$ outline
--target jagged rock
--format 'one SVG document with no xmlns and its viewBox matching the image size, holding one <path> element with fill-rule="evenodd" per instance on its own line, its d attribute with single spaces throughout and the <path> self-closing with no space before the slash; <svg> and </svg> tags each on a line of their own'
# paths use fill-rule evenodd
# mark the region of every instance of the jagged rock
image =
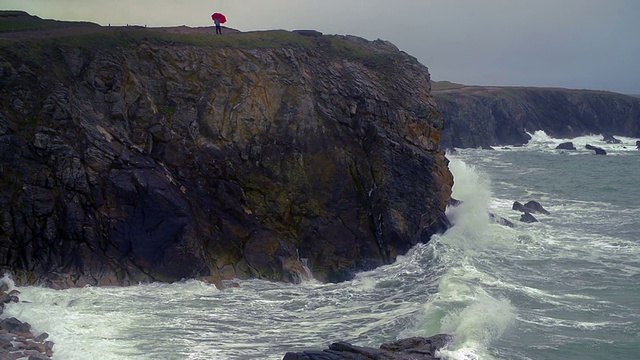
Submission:
<svg viewBox="0 0 640 360">
<path fill-rule="evenodd" d="M 48 333 L 42 333 L 36 337 L 31 331 L 31 325 L 12 317 L 0 321 L 0 359 L 21 359 L 27 357 L 30 359 L 50 359 L 53 354 L 53 349 L 54 343 L 46 340 Z M 4 296 L 9 288 L 7 284 L 3 283 L 0 287 L 0 297 Z M 9 294 L 15 297 L 19 292 L 15 290 L 11 290 Z M 2 313 L 0 308 L 0 314 Z"/>
<path fill-rule="evenodd" d="M 535 212 L 540 213 L 547 215 L 551 214 L 545 209 L 543 207 L 539 202 L 531 200 L 532 201 L 528 201 L 524 206 L 525 208 L 531 210 L 528 212 L 537 213 Z"/>
<path fill-rule="evenodd" d="M 603 141 L 604 141 L 608 144 L 619 144 L 623 142 L 612 135 L 610 134 L 603 134 Z"/>
<path fill-rule="evenodd" d="M 29 336 L 31 329 L 31 325 L 27 323 L 21 321 L 13 317 L 4 319 L 0 322 L 0 329 L 12 333 L 22 336 Z"/>
<path fill-rule="evenodd" d="M 538 222 L 538 220 L 532 215 L 528 212 L 526 212 L 522 214 L 520 220 L 521 222 L 530 223 Z"/>
<path fill-rule="evenodd" d="M 327 350 L 317 351 L 289 352 L 285 354 L 283 360 L 431 360 L 440 359 L 434 355 L 437 350 L 446 346 L 452 339 L 451 335 L 442 334 L 429 337 L 416 337 L 403 339 L 390 343 L 381 345 L 379 349 L 367 347 L 363 347 L 355 346 L 345 342 L 339 342 L 331 344 Z"/>
<path fill-rule="evenodd" d="M 450 198 L 449 204 L 447 205 L 454 207 L 456 207 L 462 204 L 464 202 L 462 201 L 454 198 Z"/>
<path fill-rule="evenodd" d="M 171 281 L 212 276 L 221 279 L 252 277 L 294 282 L 304 270 L 299 258 L 306 258 L 315 276 L 322 281 L 348 280 L 356 272 L 387 264 L 419 242 L 423 242 L 449 226 L 444 212 L 449 201 L 453 180 L 439 142 L 444 123 L 430 94 L 429 70 L 412 57 L 385 42 L 346 36 L 300 36 L 286 31 L 262 32 L 258 41 L 249 33 L 224 38 L 237 46 L 207 44 L 197 46 L 176 34 L 169 43 L 159 30 L 130 28 L 126 33 L 103 28 L 115 41 L 92 41 L 92 36 L 44 39 L 31 47 L 8 39 L 0 44 L 0 248 L 12 250 L 0 253 L 0 270 L 13 272 L 17 284 L 43 283 L 53 287 L 136 284 L 141 281 Z M 136 31 L 144 32 L 144 36 L 127 36 Z"/>
<path fill-rule="evenodd" d="M 606 155 L 606 151 L 604 149 L 588 144 L 586 144 L 585 148 L 589 150 L 594 150 L 596 155 Z"/>
<path fill-rule="evenodd" d="M 525 204 L 524 205 L 517 201 L 516 200 L 512 206 L 512 209 L 518 211 L 528 213 L 541 213 L 547 215 L 551 213 L 545 209 L 544 208 L 539 202 L 532 200 L 530 201 L 529 201 Z"/>
<path fill-rule="evenodd" d="M 569 150 L 577 150 L 573 144 L 572 142 L 564 142 L 560 144 L 554 149 Z"/>
<path fill-rule="evenodd" d="M 532 210 L 525 208 L 525 206 L 521 203 L 517 201 L 516 200 L 512 206 L 512 210 L 514 210 L 522 212 L 527 212 Z"/>
<path fill-rule="evenodd" d="M 489 213 L 489 218 L 492 222 L 505 226 L 513 228 L 515 228 L 515 224 L 509 220 L 503 217 L 498 216 L 492 213 Z"/>
</svg>

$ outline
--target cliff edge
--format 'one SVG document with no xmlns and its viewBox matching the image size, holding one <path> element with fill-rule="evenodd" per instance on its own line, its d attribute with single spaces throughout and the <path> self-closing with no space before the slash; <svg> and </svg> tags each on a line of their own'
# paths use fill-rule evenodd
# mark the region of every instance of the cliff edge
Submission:
<svg viewBox="0 0 640 360">
<path fill-rule="evenodd" d="M 446 121 L 446 127 L 442 135 L 442 146 L 448 148 L 485 147 L 499 145 L 517 145 L 526 144 L 530 139 L 529 134 L 541 129 L 554 138 L 571 138 L 592 134 L 608 134 L 632 137 L 640 137 L 640 98 L 633 96 L 603 91 L 550 88 L 469 86 L 445 82 L 438 82 L 433 85 L 434 89 L 433 94 L 437 101 L 437 105 Z"/>
<path fill-rule="evenodd" d="M 90 25 L 79 32 L 46 37 L 0 36 L 0 270 L 12 272 L 18 284 L 42 283 L 56 287 L 137 283 L 141 281 L 172 281 L 187 278 L 205 278 L 218 283 L 222 279 L 251 277 L 296 282 L 305 274 L 303 260 L 320 281 L 344 281 L 356 272 L 389 263 L 415 245 L 449 226 L 444 213 L 453 182 L 439 139 L 444 125 L 430 94 L 430 78 L 427 68 L 386 41 L 370 41 L 350 36 L 311 36 L 285 31 L 235 33 L 217 37 L 200 31 L 175 33 L 142 28 L 107 28 Z"/>
</svg>

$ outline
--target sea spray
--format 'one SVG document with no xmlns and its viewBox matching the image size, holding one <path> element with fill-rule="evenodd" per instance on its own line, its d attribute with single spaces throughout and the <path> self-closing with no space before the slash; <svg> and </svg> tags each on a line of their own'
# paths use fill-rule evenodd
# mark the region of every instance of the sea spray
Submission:
<svg viewBox="0 0 640 360">
<path fill-rule="evenodd" d="M 454 343 L 440 353 L 444 357 L 455 359 L 486 359 L 491 358 L 488 348 L 492 341 L 501 336 L 516 318 L 516 311 L 508 299 L 492 295 L 483 288 L 484 283 L 493 281 L 492 276 L 476 264 L 475 257 L 495 242 L 495 224 L 490 224 L 488 213 L 491 200 L 490 183 L 482 174 L 458 159 L 451 158 L 450 168 L 454 176 L 453 197 L 461 201 L 460 205 L 448 208 L 447 213 L 454 226 L 442 235 L 432 237 L 431 246 L 434 253 L 448 267 L 438 284 L 438 291 L 424 306 L 423 314 L 420 318 L 418 334 L 450 333 L 454 336 Z"/>
</svg>

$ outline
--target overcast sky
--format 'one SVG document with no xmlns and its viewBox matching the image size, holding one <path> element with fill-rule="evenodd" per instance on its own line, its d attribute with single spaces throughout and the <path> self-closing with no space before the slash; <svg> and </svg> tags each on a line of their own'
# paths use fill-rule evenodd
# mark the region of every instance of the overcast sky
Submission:
<svg viewBox="0 0 640 360">
<path fill-rule="evenodd" d="M 548 86 L 609 90 L 624 93 L 640 94 L 640 0 L 217 0 L 0 0 L 0 9 L 20 9 L 43 18 L 92 21 L 104 25 L 119 25 L 134 24 L 152 26 L 211 26 L 210 14 L 215 11 L 224 13 L 229 20 L 225 25 L 242 31 L 276 29 L 313 29 L 330 34 L 351 34 L 374 40 L 378 38 L 390 41 L 428 66 L 434 80 L 447 80 L 466 84 Z"/>
</svg>

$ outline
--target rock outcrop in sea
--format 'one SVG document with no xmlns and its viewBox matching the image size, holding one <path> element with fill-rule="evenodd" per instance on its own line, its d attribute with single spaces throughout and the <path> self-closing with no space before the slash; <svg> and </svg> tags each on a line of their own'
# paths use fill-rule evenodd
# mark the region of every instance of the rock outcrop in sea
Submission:
<svg viewBox="0 0 640 360">
<path fill-rule="evenodd" d="M 428 68 L 384 40 L 369 41 L 351 36 L 312 36 L 284 31 L 237 33 L 214 37 L 181 27 L 181 33 L 142 28 L 108 28 L 91 25 L 66 31 L 0 34 L 0 270 L 12 272 L 17 284 L 42 283 L 53 287 L 136 284 L 141 281 L 169 281 L 199 277 L 219 284 L 222 278 L 256 278 L 296 282 L 304 272 L 302 258 L 320 281 L 341 281 L 351 277 L 353 273 L 393 262 L 396 256 L 448 227 L 444 211 L 449 200 L 453 180 L 439 142 L 444 124 L 431 94 Z"/>
</svg>

